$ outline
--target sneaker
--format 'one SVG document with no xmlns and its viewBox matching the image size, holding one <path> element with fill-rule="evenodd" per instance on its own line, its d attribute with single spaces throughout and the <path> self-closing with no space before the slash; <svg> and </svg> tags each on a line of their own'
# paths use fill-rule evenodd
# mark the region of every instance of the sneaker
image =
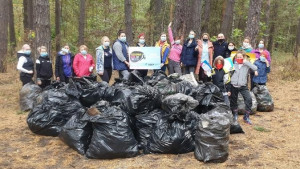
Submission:
<svg viewBox="0 0 300 169">
<path fill-rule="evenodd" d="M 250 113 L 249 112 L 245 112 L 245 114 L 243 118 L 244 122 L 250 125 L 252 125 L 252 122 L 251 122 L 249 117 Z"/>
</svg>

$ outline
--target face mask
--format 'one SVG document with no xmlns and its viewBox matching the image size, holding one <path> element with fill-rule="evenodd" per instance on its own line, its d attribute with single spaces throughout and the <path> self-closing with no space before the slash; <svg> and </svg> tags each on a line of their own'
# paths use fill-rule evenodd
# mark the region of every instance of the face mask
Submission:
<svg viewBox="0 0 300 169">
<path fill-rule="evenodd" d="M 24 52 L 25 55 L 30 55 L 31 54 L 31 50 L 27 50 L 25 51 Z"/>
<path fill-rule="evenodd" d="M 175 43 L 176 44 L 180 44 L 180 40 L 176 40 Z"/>
<path fill-rule="evenodd" d="M 82 55 L 86 55 L 87 53 L 87 51 L 86 50 L 82 50 L 81 53 Z"/>
<path fill-rule="evenodd" d="M 42 57 L 47 57 L 48 55 L 48 53 L 47 52 L 43 52 L 39 55 Z"/>
<path fill-rule="evenodd" d="M 234 48 L 233 46 L 229 46 L 228 48 L 231 52 Z"/>
<path fill-rule="evenodd" d="M 243 47 L 248 48 L 249 47 L 249 43 L 245 42 L 243 42 Z"/>
<path fill-rule="evenodd" d="M 209 40 L 207 39 L 203 39 L 204 42 L 207 42 Z"/>
<path fill-rule="evenodd" d="M 258 47 L 259 48 L 261 49 L 264 48 L 264 44 L 259 44 Z"/>
<path fill-rule="evenodd" d="M 223 68 L 223 64 L 216 64 L 216 68 L 219 70 Z"/>
<path fill-rule="evenodd" d="M 166 37 L 164 36 L 162 36 L 161 39 L 161 41 L 164 41 L 162 42 L 166 41 Z"/>
<path fill-rule="evenodd" d="M 106 47 L 108 47 L 110 44 L 110 42 L 105 42 L 102 44 Z"/>
<path fill-rule="evenodd" d="M 218 39 L 218 42 L 222 43 L 223 41 L 224 43 L 224 39 Z"/>
<path fill-rule="evenodd" d="M 236 59 L 236 62 L 239 64 L 243 64 L 243 58 L 239 59 Z"/>
<path fill-rule="evenodd" d="M 62 48 L 62 51 L 67 54 L 68 52 L 69 54 L 69 50 L 64 48 Z"/>
<path fill-rule="evenodd" d="M 263 56 L 260 56 L 260 61 L 265 62 L 266 60 L 267 59 Z"/>
<path fill-rule="evenodd" d="M 142 44 L 146 43 L 145 42 L 145 40 L 143 39 L 139 39 L 139 43 Z"/>
<path fill-rule="evenodd" d="M 193 34 L 189 34 L 189 39 L 193 39 L 194 37 L 194 35 Z"/>
<path fill-rule="evenodd" d="M 120 41 L 125 42 L 126 42 L 126 37 L 120 37 Z"/>
</svg>

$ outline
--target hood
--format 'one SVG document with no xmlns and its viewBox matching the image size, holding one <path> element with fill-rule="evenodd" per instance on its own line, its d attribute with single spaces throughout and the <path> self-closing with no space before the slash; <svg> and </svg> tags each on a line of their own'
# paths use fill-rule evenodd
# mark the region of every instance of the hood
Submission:
<svg viewBox="0 0 300 169">
<path fill-rule="evenodd" d="M 215 58 L 213 65 L 213 67 L 216 67 L 216 64 L 218 60 L 222 60 L 221 61 L 224 67 L 224 58 L 221 56 L 219 56 Z"/>
</svg>

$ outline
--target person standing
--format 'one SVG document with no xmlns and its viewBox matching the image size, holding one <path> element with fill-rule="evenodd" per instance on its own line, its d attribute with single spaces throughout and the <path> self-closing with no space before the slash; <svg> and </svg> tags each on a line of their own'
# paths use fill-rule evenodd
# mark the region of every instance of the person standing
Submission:
<svg viewBox="0 0 300 169">
<path fill-rule="evenodd" d="M 184 73 L 182 74 L 188 74 L 191 72 L 195 73 L 195 68 L 197 64 L 198 55 L 198 51 L 196 50 L 196 46 L 198 45 L 195 39 L 195 33 L 192 29 L 189 34 L 189 36 L 188 40 L 184 43 L 181 55 L 181 62 L 184 67 Z"/>
<path fill-rule="evenodd" d="M 170 46 L 167 41 L 166 33 L 162 32 L 164 33 L 161 33 L 160 40 L 157 42 L 156 43 L 155 47 L 159 47 L 162 49 L 160 50 L 161 56 L 161 70 L 165 72 L 166 70 L 166 68 L 168 64 L 168 58 L 170 51 Z"/>
<path fill-rule="evenodd" d="M 126 36 L 125 31 L 121 30 L 119 30 L 118 33 L 118 39 L 114 42 L 113 47 L 112 53 L 114 69 L 119 71 L 119 77 L 125 80 L 128 80 L 129 78 L 129 69 L 130 67 L 128 53 L 128 44 L 126 41 Z"/>
<path fill-rule="evenodd" d="M 74 72 L 77 77 L 90 76 L 95 66 L 94 61 L 92 55 L 88 54 L 88 50 L 87 46 L 83 45 L 82 44 L 79 48 L 79 52 L 81 53 L 76 54 L 74 58 L 73 65 Z"/>
<path fill-rule="evenodd" d="M 265 56 L 269 63 L 270 65 L 271 63 L 271 59 L 270 52 L 266 49 L 264 44 L 264 40 L 260 40 L 258 46 L 258 48 L 254 50 L 251 51 L 251 53 L 255 53 L 256 57 L 256 59 L 259 59 L 261 55 L 262 52 L 266 52 L 265 54 L 267 55 Z"/>
<path fill-rule="evenodd" d="M 51 79 L 53 75 L 52 63 L 49 57 L 47 52 L 47 48 L 44 46 L 42 46 L 38 48 L 38 51 L 40 55 L 38 59 L 36 61 L 36 66 L 37 80 L 37 84 L 43 89 L 51 84 Z"/>
<path fill-rule="evenodd" d="M 228 46 L 227 42 L 225 41 L 225 37 L 223 33 L 219 33 L 217 37 L 217 41 L 213 42 L 214 52 L 213 56 L 213 60 L 215 60 L 216 57 L 221 56 L 224 58 L 226 57 L 226 53 Z"/>
<path fill-rule="evenodd" d="M 255 61 L 254 63 L 255 67 L 256 65 L 258 69 L 258 75 L 253 77 L 252 82 L 253 80 L 253 88 L 256 85 L 266 85 L 267 81 L 267 74 L 270 73 L 270 66 L 269 61 L 266 59 L 268 55 L 269 54 L 265 51 L 264 50 L 261 54 L 260 58 Z"/>
<path fill-rule="evenodd" d="M 28 44 L 24 44 L 22 47 L 22 49 L 17 53 L 18 59 L 17 70 L 21 71 L 20 72 L 20 79 L 22 82 L 23 87 L 26 84 L 32 82 L 33 84 L 32 76 L 33 78 L 34 68 L 34 63 L 30 55 L 31 55 L 31 49 L 29 45 Z"/>
<path fill-rule="evenodd" d="M 112 61 L 112 49 L 108 46 L 110 45 L 110 41 L 108 37 L 107 36 L 103 36 L 101 40 L 102 45 L 96 48 L 96 70 L 97 74 L 101 77 L 102 81 L 109 83 L 112 73 L 113 66 Z"/>
<path fill-rule="evenodd" d="M 250 43 L 250 38 L 249 37 L 245 37 L 243 42 L 242 47 L 241 46 L 239 50 L 242 50 L 247 53 L 250 53 L 252 50 L 253 49 Z"/>
<path fill-rule="evenodd" d="M 137 47 L 146 47 L 147 46 L 145 40 L 145 35 L 146 34 L 142 33 L 138 36 L 139 40 L 137 44 Z M 143 77 L 147 76 L 148 72 L 148 69 L 141 69 L 137 71 L 140 73 L 141 77 L 145 78 Z"/>
<path fill-rule="evenodd" d="M 55 74 L 56 80 L 62 82 L 69 83 L 69 78 L 73 76 L 74 75 L 74 71 L 72 66 L 73 64 L 74 56 L 70 49 L 69 45 L 65 45 L 58 53 L 56 58 L 55 67 Z"/>
<path fill-rule="evenodd" d="M 174 41 L 172 30 L 171 28 L 172 22 L 171 22 L 168 27 L 168 32 L 171 46 L 169 58 L 169 62 L 168 66 L 169 74 L 178 73 L 180 75 L 182 75 L 180 61 L 180 57 L 182 50 L 182 45 L 180 43 L 180 36 L 176 36 L 175 40 Z"/>
<path fill-rule="evenodd" d="M 196 68 L 195 73 L 196 79 L 201 80 L 204 82 L 210 81 L 208 77 L 201 66 L 202 63 L 206 61 L 212 66 L 213 60 L 213 45 L 211 41 L 210 42 L 209 34 L 207 33 L 203 33 L 201 40 L 198 40 L 198 46 L 195 48 L 197 49 L 199 54 L 198 55 L 198 59 Z"/>
<path fill-rule="evenodd" d="M 237 50 L 235 46 L 235 43 L 231 42 L 229 42 L 228 45 L 228 50 L 226 50 L 226 54 L 225 58 L 227 58 L 231 57 L 232 52 L 238 51 Z"/>
</svg>

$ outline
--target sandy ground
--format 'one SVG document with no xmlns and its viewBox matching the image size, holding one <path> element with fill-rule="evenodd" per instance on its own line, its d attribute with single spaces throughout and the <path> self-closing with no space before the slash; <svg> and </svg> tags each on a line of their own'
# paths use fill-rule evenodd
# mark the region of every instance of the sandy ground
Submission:
<svg viewBox="0 0 300 169">
<path fill-rule="evenodd" d="M 299 168 L 300 162 L 300 106 L 299 102 L 300 86 L 300 80 L 293 82 L 286 82 L 282 81 L 277 78 L 271 78 L 268 84 L 269 89 L 273 97 L 275 104 L 275 108 L 274 112 L 265 113 L 259 112 L 251 117 L 254 126 L 247 125 L 242 122 L 242 116 L 239 117 L 240 122 L 246 134 L 230 135 L 229 151 L 230 155 L 226 162 L 218 164 L 200 162 L 195 159 L 193 153 L 178 155 L 164 155 L 159 154 L 143 155 L 134 158 L 109 160 L 92 160 L 78 154 L 66 145 L 56 137 L 46 137 L 33 134 L 28 128 L 26 123 L 27 113 L 21 112 L 18 105 L 19 93 L 21 86 L 17 72 L 11 68 L 8 73 L 0 74 L 0 117 L 1 121 L 0 126 L 0 168 L 82 168 L 98 168 L 102 169 L 111 168 L 174 168 L 178 169 L 183 168 L 281 168 Z M 262 127 L 270 131 L 265 132 L 254 130 L 255 126 Z M 271 74 L 277 73 L 275 69 Z"/>
</svg>

